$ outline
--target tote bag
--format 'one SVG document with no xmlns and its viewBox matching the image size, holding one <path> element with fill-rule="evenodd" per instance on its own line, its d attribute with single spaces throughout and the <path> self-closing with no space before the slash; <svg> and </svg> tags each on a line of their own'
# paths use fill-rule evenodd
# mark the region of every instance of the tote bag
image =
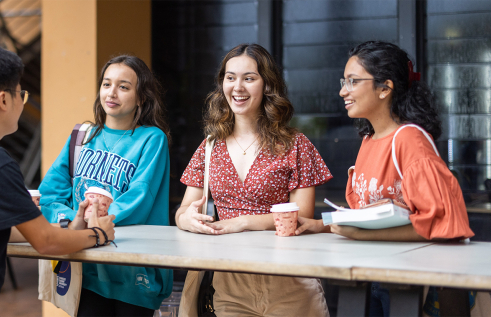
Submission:
<svg viewBox="0 0 491 317">
<path fill-rule="evenodd" d="M 38 299 L 50 302 L 73 317 L 77 316 L 82 286 L 82 263 L 76 262 L 62 261 L 58 271 L 54 269 L 59 263 L 59 261 L 43 260 L 39 260 L 39 285 L 38 289 L 39 295 Z M 74 175 L 80 153 L 84 142 L 90 134 L 91 124 L 77 124 L 72 131 L 69 149 L 69 174 L 72 180 Z"/>
<path fill-rule="evenodd" d="M 54 268 L 59 261 L 43 260 L 39 260 L 39 285 L 38 289 L 39 295 L 38 299 L 50 302 L 59 308 L 63 310 L 72 317 L 76 317 L 78 310 L 82 285 L 82 263 L 76 262 L 62 261 L 58 273 L 54 273 Z"/>
</svg>

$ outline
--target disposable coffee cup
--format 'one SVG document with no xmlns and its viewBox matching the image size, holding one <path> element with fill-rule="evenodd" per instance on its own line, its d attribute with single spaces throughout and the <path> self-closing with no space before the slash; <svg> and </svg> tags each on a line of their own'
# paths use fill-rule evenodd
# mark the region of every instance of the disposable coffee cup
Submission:
<svg viewBox="0 0 491 317">
<path fill-rule="evenodd" d="M 271 213 L 273 213 L 276 230 L 276 235 L 281 236 L 294 236 L 297 225 L 299 206 L 294 202 L 292 203 L 285 203 L 272 205 Z"/>
<path fill-rule="evenodd" d="M 42 196 L 39 190 L 28 190 L 35 205 L 39 207 L 40 203 L 41 196 Z"/>
<path fill-rule="evenodd" d="M 113 200 L 111 193 L 101 188 L 97 187 L 89 187 L 84 194 L 85 198 L 89 200 L 89 204 L 86 208 L 84 214 L 84 219 L 87 223 L 93 208 L 93 201 L 96 197 L 99 201 L 98 217 L 108 216 L 108 209 Z"/>
</svg>

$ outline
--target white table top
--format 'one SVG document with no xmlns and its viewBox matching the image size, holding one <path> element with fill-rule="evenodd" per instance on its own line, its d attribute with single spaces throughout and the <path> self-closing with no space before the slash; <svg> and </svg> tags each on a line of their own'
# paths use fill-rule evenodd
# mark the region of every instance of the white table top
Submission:
<svg viewBox="0 0 491 317">
<path fill-rule="evenodd" d="M 470 244 L 448 243 L 442 243 L 434 244 L 390 257 L 384 257 L 365 261 L 362 267 L 354 267 L 352 272 L 355 279 L 364 280 L 371 279 L 396 283 L 408 283 L 434 285 L 452 287 L 458 287 L 491 290 L 491 243 L 483 242 L 471 242 Z"/>
<path fill-rule="evenodd" d="M 243 272 L 365 281 L 381 281 L 398 283 L 487 289 L 491 290 L 491 243 L 449 244 L 353 241 L 333 234 L 304 235 L 295 237 L 279 237 L 274 235 L 274 231 L 259 231 L 215 236 L 189 233 L 174 227 L 148 226 L 116 227 L 116 241 L 119 247 L 109 246 L 81 251 L 65 256 L 41 256 L 27 243 L 9 244 L 7 251 L 9 256 L 56 259 L 66 259 L 78 261 L 157 267 L 207 269 L 220 271 Z"/>
</svg>

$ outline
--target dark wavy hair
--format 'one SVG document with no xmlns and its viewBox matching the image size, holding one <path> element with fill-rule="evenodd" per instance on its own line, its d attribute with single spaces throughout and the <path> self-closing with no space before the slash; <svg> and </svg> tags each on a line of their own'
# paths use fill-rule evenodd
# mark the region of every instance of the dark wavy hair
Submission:
<svg viewBox="0 0 491 317">
<path fill-rule="evenodd" d="M 420 126 L 433 136 L 434 141 L 439 138 L 442 132 L 441 122 L 439 118 L 435 99 L 432 93 L 426 84 L 420 81 L 409 81 L 409 70 L 408 63 L 410 59 L 407 53 L 394 44 L 377 41 L 368 41 L 357 46 L 349 51 L 349 57 L 357 57 L 359 62 L 364 68 L 369 73 L 374 77 L 374 88 L 379 87 L 388 87 L 384 84 L 386 80 L 391 80 L 394 86 L 392 90 L 390 113 L 392 118 L 398 123 L 413 123 Z M 369 135 L 370 136 L 374 134 L 374 130 L 370 122 L 366 119 L 356 119 L 355 123 L 361 136 Z"/>
<path fill-rule="evenodd" d="M 140 104 L 137 108 L 132 124 L 131 129 L 133 133 L 137 126 L 154 126 L 162 130 L 166 134 L 169 146 L 171 142 L 170 130 L 165 118 L 165 107 L 161 99 L 161 86 L 147 65 L 138 57 L 130 55 L 120 55 L 109 60 L 102 69 L 99 78 L 99 87 L 101 87 L 105 72 L 110 65 L 117 64 L 122 64 L 131 68 L 137 74 L 136 97 Z M 100 99 L 100 91 L 99 91 L 93 106 L 94 117 L 96 130 L 86 142 L 87 144 L 96 136 L 102 132 L 106 119 L 106 114 L 102 106 Z"/>
<path fill-rule="evenodd" d="M 291 103 L 287 97 L 287 88 L 279 68 L 270 54 L 261 46 L 257 44 L 240 44 L 232 49 L 223 59 L 215 79 L 215 89 L 207 95 L 206 102 L 207 108 L 204 117 L 205 126 L 204 131 L 206 136 L 210 135 L 212 139 L 224 139 L 233 133 L 235 121 L 234 114 L 229 105 L 223 92 L 223 81 L 225 76 L 226 66 L 227 62 L 232 58 L 244 55 L 249 57 L 256 61 L 259 74 L 263 80 L 264 84 L 263 96 L 259 115 L 257 119 L 259 139 L 259 148 L 267 146 L 273 154 L 278 154 L 287 152 L 291 147 L 297 130 L 288 125 L 293 115 L 294 109 Z"/>
</svg>

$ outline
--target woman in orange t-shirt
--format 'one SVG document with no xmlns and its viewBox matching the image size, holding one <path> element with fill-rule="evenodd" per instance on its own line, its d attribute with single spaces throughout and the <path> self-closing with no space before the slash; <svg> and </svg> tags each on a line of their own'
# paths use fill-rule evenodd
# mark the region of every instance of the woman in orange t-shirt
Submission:
<svg viewBox="0 0 491 317">
<path fill-rule="evenodd" d="M 440 240 L 469 238 L 474 235 L 470 228 L 463 196 L 458 182 L 439 155 L 434 142 L 441 134 L 441 124 L 431 92 L 425 84 L 419 81 L 420 74 L 413 72 L 413 66 L 406 52 L 395 45 L 389 43 L 370 41 L 359 45 L 350 51 L 341 85 L 340 96 L 344 98 L 349 117 L 356 118 L 359 134 L 363 139 L 355 165 L 350 168 L 346 192 L 346 199 L 351 208 L 358 209 L 384 198 L 390 198 L 408 206 L 412 212 L 410 216 L 411 224 L 403 226 L 376 230 L 368 230 L 350 226 L 331 225 L 324 227 L 322 221 L 299 217 L 300 226 L 296 232 L 297 236 L 303 232 L 332 232 L 355 240 L 404 241 L 420 241 L 436 239 Z M 371 284 L 370 316 L 388 316 L 390 308 L 388 290 L 380 287 L 378 283 Z"/>
<path fill-rule="evenodd" d="M 307 231 L 312 232 L 332 232 L 350 238 L 360 240 L 413 241 L 437 239 L 469 238 L 474 235 L 470 228 L 467 213 L 460 186 L 455 178 L 439 155 L 433 141 L 441 135 L 441 124 L 431 92 L 425 84 L 419 81 L 420 73 L 413 73 L 413 66 L 406 52 L 395 45 L 383 42 L 371 41 L 359 45 L 350 51 L 341 85 L 340 96 L 344 98 L 349 117 L 356 118 L 359 134 L 363 139 L 355 165 L 350 168 L 346 194 L 347 201 L 351 208 L 358 209 L 384 198 L 391 198 L 408 206 L 413 213 L 410 217 L 411 224 L 405 226 L 376 230 L 367 230 L 349 226 L 332 225 L 324 227 L 321 220 L 309 220 L 300 218 L 301 225 L 297 230 L 297 234 Z M 393 146 L 397 167 L 393 159 Z"/>
</svg>

